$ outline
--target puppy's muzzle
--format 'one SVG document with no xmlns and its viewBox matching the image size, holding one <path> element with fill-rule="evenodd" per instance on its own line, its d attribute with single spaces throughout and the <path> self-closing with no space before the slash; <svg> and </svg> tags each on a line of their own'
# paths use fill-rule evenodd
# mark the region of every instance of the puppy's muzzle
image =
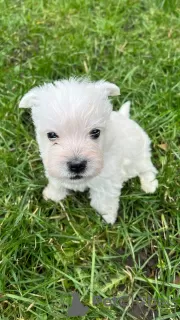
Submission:
<svg viewBox="0 0 180 320">
<path fill-rule="evenodd" d="M 85 160 L 74 160 L 70 161 L 67 163 L 69 172 L 77 175 L 80 174 L 84 173 L 87 167 L 87 161 Z"/>
</svg>

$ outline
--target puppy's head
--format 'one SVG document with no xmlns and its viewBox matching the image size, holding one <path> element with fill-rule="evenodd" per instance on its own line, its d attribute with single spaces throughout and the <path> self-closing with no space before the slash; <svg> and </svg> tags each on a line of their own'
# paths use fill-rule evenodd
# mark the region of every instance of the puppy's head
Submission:
<svg viewBox="0 0 180 320">
<path fill-rule="evenodd" d="M 43 162 L 48 176 L 63 180 L 70 183 L 85 181 L 99 174 L 103 166 L 103 148 L 104 136 L 107 122 L 109 119 L 112 108 L 110 101 L 108 100 L 108 96 L 112 96 L 119 95 L 120 91 L 116 85 L 104 81 L 92 82 L 88 80 L 76 79 L 67 80 L 57 81 L 53 83 L 45 84 L 40 87 L 36 87 L 31 90 L 24 96 L 20 102 L 20 108 L 28 107 L 32 108 L 32 116 L 36 130 L 36 134 Z"/>
</svg>

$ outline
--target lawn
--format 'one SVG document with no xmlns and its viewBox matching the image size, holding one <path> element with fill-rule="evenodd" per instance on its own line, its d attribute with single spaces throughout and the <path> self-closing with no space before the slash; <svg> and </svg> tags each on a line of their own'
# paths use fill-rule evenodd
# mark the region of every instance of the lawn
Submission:
<svg viewBox="0 0 180 320">
<path fill-rule="evenodd" d="M 137 319 L 180 319 L 180 130 L 180 49 L 179 45 L 180 33 L 180 11 L 177 0 L 113 0 L 109 1 L 85 0 L 48 0 L 1 1 L 0 3 L 1 18 L 0 50 L 0 133 L 1 137 L 0 166 L 0 320 L 51 320 L 68 319 L 67 313 L 72 301 L 71 292 L 77 292 L 83 304 L 89 308 L 87 314 L 80 319 L 122 319 L 126 320 Z M 154 195 L 142 193 L 138 179 L 130 180 L 123 188 L 118 219 L 114 226 L 106 225 L 90 206 L 87 193 L 74 193 L 59 204 L 43 200 L 42 191 L 47 182 L 44 175 L 29 110 L 18 109 L 18 104 L 22 95 L 35 85 L 40 85 L 45 82 L 68 77 L 72 75 L 80 76 L 86 75 L 94 80 L 105 79 L 121 87 L 121 96 L 112 99 L 115 111 L 127 99 L 132 101 L 131 115 L 148 133 L 152 140 L 152 161 L 158 169 L 159 188 Z M 96 296 L 100 296 L 103 300 L 96 303 Z M 118 302 L 112 303 L 112 298 L 118 298 Z"/>
</svg>

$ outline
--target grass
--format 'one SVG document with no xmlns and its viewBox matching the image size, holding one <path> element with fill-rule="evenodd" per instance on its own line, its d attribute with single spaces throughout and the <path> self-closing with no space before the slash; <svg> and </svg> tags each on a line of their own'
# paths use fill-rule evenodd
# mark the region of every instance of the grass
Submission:
<svg viewBox="0 0 180 320">
<path fill-rule="evenodd" d="M 1 18 L 0 85 L 1 144 L 0 161 L 1 177 L 0 192 L 0 320 L 39 320 L 66 319 L 71 300 L 70 293 L 75 290 L 79 293 L 84 304 L 89 307 L 88 314 L 81 319 L 148 319 L 180 319 L 180 224 L 180 176 L 179 172 L 180 156 L 180 114 L 179 91 L 180 84 L 179 17 L 180 9 L 176 0 L 151 0 L 144 1 L 132 0 L 92 1 L 88 0 L 16 1 L 0 1 Z M 121 97 L 112 99 L 115 110 L 124 101 L 129 99 L 133 102 L 131 116 L 140 123 L 152 139 L 153 155 L 153 162 L 158 169 L 159 188 L 155 195 L 146 195 L 141 191 L 138 179 L 130 180 L 124 187 L 121 198 L 121 208 L 117 223 L 112 227 L 104 224 L 90 206 L 87 194 L 76 193 L 68 197 L 61 205 L 43 201 L 41 193 L 46 183 L 28 110 L 18 110 L 18 103 L 21 96 L 35 85 L 72 75 L 87 75 L 94 79 L 104 78 L 121 86 Z M 108 306 L 103 304 L 93 305 L 93 297 L 97 295 L 113 298 L 127 295 L 127 303 Z M 149 311 L 147 304 L 148 299 L 153 302 Z"/>
</svg>

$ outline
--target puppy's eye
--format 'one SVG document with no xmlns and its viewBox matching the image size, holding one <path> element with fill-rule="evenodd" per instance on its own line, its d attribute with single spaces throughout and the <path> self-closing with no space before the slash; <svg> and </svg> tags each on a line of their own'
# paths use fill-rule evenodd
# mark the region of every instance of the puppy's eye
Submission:
<svg viewBox="0 0 180 320">
<path fill-rule="evenodd" d="M 58 137 L 58 135 L 54 132 L 50 132 L 46 134 L 48 135 L 47 136 L 49 140 L 53 141 L 57 139 Z"/>
<path fill-rule="evenodd" d="M 94 130 L 90 131 L 90 137 L 93 139 L 97 139 L 100 135 L 100 130 L 98 129 L 92 129 Z"/>
</svg>

